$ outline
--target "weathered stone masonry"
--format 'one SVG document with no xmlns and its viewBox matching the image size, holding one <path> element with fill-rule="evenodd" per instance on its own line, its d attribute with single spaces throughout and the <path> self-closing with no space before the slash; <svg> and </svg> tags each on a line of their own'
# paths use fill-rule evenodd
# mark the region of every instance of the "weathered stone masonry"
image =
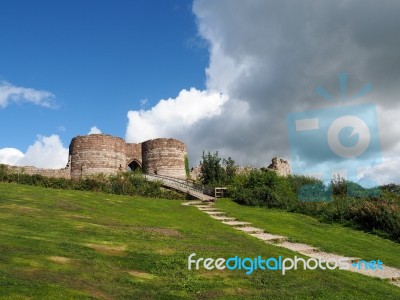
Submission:
<svg viewBox="0 0 400 300">
<path fill-rule="evenodd" d="M 127 143 L 121 138 L 105 134 L 93 134 L 85 136 L 78 136 L 72 139 L 69 148 L 69 161 L 65 168 L 56 170 L 50 169 L 42 169 L 29 166 L 25 167 L 8 167 L 15 172 L 29 174 L 38 174 L 49 177 L 78 179 L 102 173 L 108 175 L 128 170 L 142 169 L 145 173 L 168 176 L 182 179 L 186 179 L 185 162 L 185 158 L 187 154 L 187 149 L 184 143 L 175 139 L 162 138 L 150 140 L 137 144 L 131 143 Z M 280 158 L 273 158 L 271 165 L 267 168 L 274 170 L 281 176 L 286 176 L 290 174 L 290 167 L 288 162 Z M 192 178 L 196 177 L 193 173 Z"/>
<path fill-rule="evenodd" d="M 22 173 L 30 175 L 32 175 L 36 174 L 48 177 L 59 178 L 63 178 L 67 179 L 71 178 L 70 173 L 70 168 L 68 164 L 65 168 L 61 169 L 46 169 L 38 168 L 31 166 L 26 166 L 22 167 L 16 166 L 8 166 L 8 169 L 15 173 Z"/>
<path fill-rule="evenodd" d="M 150 140 L 142 143 L 142 157 L 143 169 L 146 173 L 151 174 L 163 175 L 178 178 L 186 178 L 186 174 L 185 170 L 184 161 L 187 154 L 186 145 L 178 140 L 170 139 L 156 139 L 154 140 Z"/>
<path fill-rule="evenodd" d="M 101 173 L 108 174 L 112 174 L 129 169 L 142 168 L 148 174 L 155 174 L 169 176 L 179 178 L 186 178 L 184 160 L 186 153 L 186 145 L 178 140 L 162 138 L 153 140 L 149 140 L 139 144 L 135 144 L 127 143 L 121 138 L 103 134 L 93 134 L 86 136 L 78 136 L 72 139 L 69 150 L 71 167 L 71 178 L 78 179 L 83 177 Z"/>
<path fill-rule="evenodd" d="M 126 143 L 122 138 L 114 137 L 102 134 L 92 134 L 94 135 L 78 136 L 72 139 L 69 147 L 69 151 L 71 167 L 71 178 L 76 179 L 101 173 L 108 174 L 116 173 L 119 169 L 124 171 L 126 167 Z"/>
<path fill-rule="evenodd" d="M 185 157 L 187 154 L 186 145 L 178 140 L 162 138 L 153 140 L 149 140 L 139 144 L 127 143 L 121 138 L 103 134 L 92 134 L 85 136 L 78 136 L 72 139 L 69 148 L 69 160 L 66 168 L 57 170 L 47 169 L 41 169 L 29 166 L 27 167 L 9 167 L 13 171 L 32 175 L 37 174 L 49 177 L 56 177 L 78 179 L 101 173 L 108 175 L 128 170 L 142 169 L 148 174 L 155 174 L 179 178 L 183 179 L 186 178 L 185 167 Z"/>
<path fill-rule="evenodd" d="M 275 170 L 279 176 L 287 176 L 291 174 L 289 162 L 288 161 L 281 158 L 275 157 L 272 159 L 272 163 L 268 166 L 268 169 Z"/>
</svg>

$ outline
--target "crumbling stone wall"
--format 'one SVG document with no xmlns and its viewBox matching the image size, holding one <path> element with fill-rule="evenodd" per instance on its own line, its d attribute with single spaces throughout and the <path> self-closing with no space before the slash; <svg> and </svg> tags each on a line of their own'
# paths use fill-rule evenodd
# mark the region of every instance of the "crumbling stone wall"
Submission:
<svg viewBox="0 0 400 300">
<path fill-rule="evenodd" d="M 8 166 L 8 169 L 14 173 L 33 175 L 37 174 L 40 175 L 47 177 L 61 178 L 70 179 L 70 168 L 67 164 L 67 167 L 62 169 L 46 169 L 38 168 L 31 166 L 26 166 L 22 167 L 16 166 Z"/>
<path fill-rule="evenodd" d="M 175 139 L 160 139 L 150 140 L 140 144 L 127 143 L 121 138 L 105 134 L 93 134 L 85 136 L 78 136 L 72 139 L 69 148 L 69 162 L 65 169 L 42 169 L 29 166 L 25 167 L 9 167 L 15 172 L 29 174 L 29 175 L 38 174 L 49 177 L 80 179 L 85 177 L 102 173 L 108 175 L 127 170 L 128 166 L 134 169 L 141 168 L 151 174 L 156 174 L 180 178 L 186 178 L 185 165 L 184 161 L 187 153 L 185 144 Z"/>
<path fill-rule="evenodd" d="M 269 169 L 276 171 L 278 175 L 282 176 L 286 176 L 290 175 L 290 166 L 288 161 L 281 158 L 275 157 L 272 159 L 272 163 L 268 166 L 268 170 Z"/>
<path fill-rule="evenodd" d="M 109 174 L 115 174 L 119 171 L 126 171 L 128 166 L 132 168 L 141 168 L 146 172 L 150 174 L 156 174 L 180 178 L 185 178 L 184 158 L 186 154 L 186 145 L 183 143 L 174 139 L 160 139 L 150 140 L 140 144 L 127 143 L 121 138 L 103 134 L 94 134 L 92 135 L 75 137 L 71 142 L 70 146 L 71 168 L 71 178 L 76 179 L 100 173 Z"/>
<path fill-rule="evenodd" d="M 85 136 L 78 136 L 72 139 L 69 149 L 71 160 L 71 179 L 79 179 L 83 177 L 101 173 L 106 174 L 116 174 L 119 170 L 124 171 L 126 170 L 126 142 L 121 138 L 103 134 L 92 134 Z"/>
<path fill-rule="evenodd" d="M 185 144 L 175 139 L 160 138 L 146 141 L 140 144 L 127 143 L 121 138 L 105 134 L 92 134 L 85 136 L 78 136 L 72 139 L 69 148 L 69 161 L 66 168 L 57 170 L 49 169 L 43 169 L 32 167 L 11 167 L 13 171 L 31 175 L 38 174 L 49 177 L 80 179 L 87 176 L 95 175 L 101 173 L 108 175 L 127 170 L 128 166 L 132 169 L 141 168 L 146 174 L 154 174 L 186 179 L 185 162 L 185 157 L 187 154 L 187 149 Z M 268 168 L 276 171 L 279 176 L 286 176 L 290 174 L 290 167 L 288 161 L 275 157 L 272 161 Z M 191 173 L 192 179 L 198 179 L 200 172 L 200 167 L 194 167 Z M 239 167 L 237 171 L 239 173 L 249 172 L 252 168 L 250 167 Z"/>
<path fill-rule="evenodd" d="M 160 139 L 149 140 L 142 143 L 142 162 L 143 170 L 147 173 L 168 176 L 185 179 L 186 178 L 185 165 L 185 157 L 187 153 L 186 145 L 183 143 L 175 139 L 160 138 Z"/>
<path fill-rule="evenodd" d="M 200 180 L 201 176 L 201 166 L 199 165 L 200 166 L 193 167 L 191 168 L 190 173 L 190 178 L 193 180 Z"/>
</svg>

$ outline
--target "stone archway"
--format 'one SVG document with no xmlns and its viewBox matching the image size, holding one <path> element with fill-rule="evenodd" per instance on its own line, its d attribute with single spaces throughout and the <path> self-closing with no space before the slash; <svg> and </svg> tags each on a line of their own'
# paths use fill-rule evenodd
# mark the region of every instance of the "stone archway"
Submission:
<svg viewBox="0 0 400 300">
<path fill-rule="evenodd" d="M 141 162 L 136 159 L 132 160 L 127 166 L 127 171 L 131 171 L 142 170 L 142 167 Z"/>
</svg>

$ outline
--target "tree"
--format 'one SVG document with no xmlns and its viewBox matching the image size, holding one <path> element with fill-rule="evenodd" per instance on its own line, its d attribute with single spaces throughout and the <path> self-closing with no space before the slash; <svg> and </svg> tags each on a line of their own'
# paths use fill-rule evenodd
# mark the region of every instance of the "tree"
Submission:
<svg viewBox="0 0 400 300">
<path fill-rule="evenodd" d="M 233 181 L 236 171 L 235 161 L 230 157 L 227 159 L 221 159 L 219 156 L 218 151 L 212 154 L 209 151 L 206 155 L 203 150 L 202 160 L 200 163 L 201 173 L 200 177 L 203 184 L 206 185 L 224 185 L 229 184 Z"/>
<path fill-rule="evenodd" d="M 225 184 L 229 184 L 232 183 L 236 174 L 236 170 L 235 161 L 230 157 L 227 158 L 229 159 L 223 159 L 223 163 L 225 172 Z"/>
<path fill-rule="evenodd" d="M 225 173 L 223 168 L 221 164 L 221 159 L 218 154 L 218 151 L 212 154 L 208 151 L 207 155 L 203 150 L 202 160 L 200 163 L 200 167 L 201 173 L 200 177 L 202 184 L 206 185 L 211 184 L 220 183 L 224 181 Z"/>
<path fill-rule="evenodd" d="M 190 173 L 189 164 L 189 160 L 187 155 L 185 155 L 184 157 L 185 171 L 187 180 L 188 179 L 190 179 Z"/>
</svg>

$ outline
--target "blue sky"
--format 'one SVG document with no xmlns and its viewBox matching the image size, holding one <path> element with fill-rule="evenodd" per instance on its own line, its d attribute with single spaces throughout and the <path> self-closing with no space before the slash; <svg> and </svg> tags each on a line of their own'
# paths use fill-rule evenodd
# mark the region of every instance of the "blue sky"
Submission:
<svg viewBox="0 0 400 300">
<path fill-rule="evenodd" d="M 356 172 L 361 181 L 375 180 L 381 183 L 400 182 L 400 101 L 400 32 L 400 1 L 352 0 L 321 1 L 265 0 L 170 0 L 114 0 L 47 1 L 15 0 L 1 0 L 0 5 L 0 163 L 56 168 L 65 166 L 68 156 L 68 146 L 72 137 L 87 134 L 94 125 L 103 132 L 122 137 L 129 142 L 140 142 L 153 138 L 175 138 L 187 143 L 190 166 L 198 165 L 203 151 L 218 151 L 222 157 L 232 157 L 237 164 L 264 167 L 276 156 L 296 160 L 306 173 L 318 165 L 325 171 L 351 166 L 361 167 Z M 295 146 L 289 144 L 287 116 L 309 111 L 334 111 L 333 104 L 315 91 L 321 85 L 335 97 L 340 97 L 341 89 L 337 74 L 347 73 L 347 95 L 354 95 L 369 82 L 374 87 L 370 92 L 346 103 L 357 108 L 369 103 L 376 107 L 376 145 L 366 161 L 361 157 L 343 159 L 332 152 L 330 156 L 322 155 L 318 146 L 297 156 Z M 328 132 L 319 132 L 315 145 L 327 136 Z M 382 158 L 380 165 L 372 165 L 378 159 Z"/>
<path fill-rule="evenodd" d="M 199 38 L 190 2 L 184 0 L 162 1 L 107 1 L 103 0 L 67 1 L 49 1 L 7 0 L 0 3 L 1 46 L 0 51 L 0 81 L 5 81 L 16 86 L 49 91 L 55 95 L 54 102 L 56 108 L 50 109 L 28 103 L 11 104 L 0 110 L 0 120 L 1 132 L 0 147 L 16 147 L 24 152 L 32 143 L 38 134 L 46 136 L 58 134 L 67 148 L 71 138 L 78 134 L 87 134 L 91 127 L 95 125 L 106 133 L 124 137 L 126 128 L 128 110 L 150 107 L 163 98 L 176 96 L 182 88 L 196 87 L 203 90 L 205 82 L 205 68 L 208 63 L 208 53 L 204 42 Z M 146 99 L 147 103 L 141 106 L 141 101 Z"/>
</svg>

